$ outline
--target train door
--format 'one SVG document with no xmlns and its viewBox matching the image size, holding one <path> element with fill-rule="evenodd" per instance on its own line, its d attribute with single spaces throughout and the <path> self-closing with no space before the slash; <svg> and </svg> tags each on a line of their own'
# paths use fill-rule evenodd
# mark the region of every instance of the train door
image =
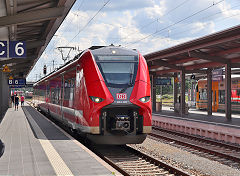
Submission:
<svg viewBox="0 0 240 176">
<path fill-rule="evenodd" d="M 217 112 L 218 108 L 218 81 L 213 81 L 212 84 L 212 110 L 213 112 Z"/>
</svg>

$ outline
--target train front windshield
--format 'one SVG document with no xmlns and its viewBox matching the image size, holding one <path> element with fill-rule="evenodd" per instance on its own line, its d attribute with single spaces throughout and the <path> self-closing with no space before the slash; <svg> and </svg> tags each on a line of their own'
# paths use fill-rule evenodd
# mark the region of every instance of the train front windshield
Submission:
<svg viewBox="0 0 240 176">
<path fill-rule="evenodd" d="M 138 57 L 136 56 L 97 56 L 97 63 L 107 85 L 107 86 L 112 87 L 129 87 L 133 86 L 136 76 L 138 65 Z"/>
</svg>

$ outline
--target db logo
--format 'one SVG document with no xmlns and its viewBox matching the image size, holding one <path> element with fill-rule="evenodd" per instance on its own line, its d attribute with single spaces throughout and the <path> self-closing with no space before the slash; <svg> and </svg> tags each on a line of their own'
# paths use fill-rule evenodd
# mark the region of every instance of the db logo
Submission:
<svg viewBox="0 0 240 176">
<path fill-rule="evenodd" d="M 127 99 L 127 94 L 125 93 L 117 93 L 116 95 L 117 99 L 123 100 Z"/>
</svg>

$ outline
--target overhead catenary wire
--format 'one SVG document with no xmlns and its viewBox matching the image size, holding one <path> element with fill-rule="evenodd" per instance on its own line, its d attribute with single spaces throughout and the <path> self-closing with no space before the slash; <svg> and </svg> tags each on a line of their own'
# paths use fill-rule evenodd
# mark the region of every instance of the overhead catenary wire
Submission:
<svg viewBox="0 0 240 176">
<path fill-rule="evenodd" d="M 218 12 L 211 15 L 206 16 L 200 19 L 200 20 L 209 18 L 210 17 L 220 14 L 229 10 L 235 7 L 239 7 L 240 5 L 240 4 L 239 4 L 235 6 L 230 8 L 223 11 Z M 230 16 L 228 16 L 224 18 L 222 18 L 215 20 L 215 23 L 229 18 L 235 17 L 239 15 L 240 15 L 240 13 L 236 13 L 238 14 L 234 14 Z M 174 35 L 170 35 L 172 36 L 175 36 L 184 32 L 189 32 L 189 30 L 184 30 L 183 32 L 179 33 L 179 32 Z M 190 23 L 184 24 L 184 27 L 188 26 L 192 24 L 192 22 L 188 22 Z M 212 23 L 212 21 L 205 23 L 205 25 Z M 172 30 L 179 28 L 180 27 L 175 27 L 177 28 L 173 28 Z"/>
<path fill-rule="evenodd" d="M 53 43 L 56 43 L 51 45 L 53 46 L 49 49 L 48 48 L 48 52 L 54 51 L 52 50 L 55 48 L 55 44 L 58 42 L 60 41 L 58 40 L 60 40 L 62 36 L 60 35 L 57 37 L 60 38 L 55 42 Z M 41 57 L 46 57 L 44 56 L 48 55 L 46 49 L 45 49 Z M 82 6 L 85 0 L 82 0 L 82 1 L 79 6 L 77 10 L 79 10 Z M 69 27 L 71 25 L 68 25 L 66 29 L 63 31 L 66 31 Z M 36 70 L 35 66 L 36 68 L 36 65 L 35 65 L 33 69 L 34 70 Z M 43 65 L 47 64 L 45 63 L 41 64 Z M 66 20 L 65 18 L 64 22 Z M 60 63 L 59 65 L 61 65 Z"/>
<path fill-rule="evenodd" d="M 188 1 L 190 0 L 186 0 L 184 1 L 172 9 L 167 12 L 167 13 L 160 17 L 144 25 L 139 28 L 139 30 L 143 29 L 147 27 L 150 27 L 148 26 L 154 23 L 154 22 L 158 22 L 158 20 L 159 20 L 165 16 L 169 15 L 171 13 L 183 5 Z M 116 42 L 118 42 L 123 39 L 125 39 L 129 38 L 130 35 L 135 33 L 131 33 L 129 34 L 125 37 L 121 38 L 120 39 L 119 41 Z"/>
<path fill-rule="evenodd" d="M 67 47 L 71 41 L 72 41 L 85 29 L 91 22 L 100 12 L 110 1 L 111 0 L 108 0 L 108 1 L 104 3 L 101 7 L 91 18 L 78 32 L 78 33 L 68 42 Z"/>
<path fill-rule="evenodd" d="M 223 18 L 220 19 L 214 22 L 218 22 L 224 20 L 228 18 L 233 18 L 231 17 L 239 16 L 240 14 L 240 13 L 236 14 Z M 173 36 L 177 36 L 184 33 L 189 32 L 189 30 L 183 30 L 183 31 L 175 33 L 176 34 L 170 35 Z M 158 40 L 165 39 L 166 39 L 166 37 L 160 37 L 156 38 L 153 38 Z M 204 25 L 210 24 L 212 22 L 208 22 Z M 184 26 L 187 26 L 191 24 L 191 23 L 188 24 Z M 219 13 L 218 11 L 217 15 Z M 238 6 L 240 6 L 239 4 Z M 216 15 L 215 13 L 214 15 Z M 213 16 L 212 14 L 211 16 Z M 206 18 L 205 16 L 204 18 Z"/>
<path fill-rule="evenodd" d="M 182 23 L 180 24 L 171 26 L 172 27 L 168 27 L 172 30 L 171 31 L 175 29 L 176 28 L 171 28 L 174 26 L 174 27 L 178 26 L 182 26 L 183 24 Z M 158 35 L 165 30 L 161 31 L 157 30 L 159 31 L 155 31 L 158 33 L 155 33 L 150 37 Z M 174 37 L 176 35 L 179 35 L 179 33 L 174 33 Z M 48 55 L 50 53 L 47 53 L 46 51 L 43 53 Z M 63 35 L 65 34 L 61 34 L 61 35 L 60 34 L 58 38 L 57 36 L 57 40 L 60 36 Z M 219 4 L 217 3 L 221 3 L 219 2 L 214 4 L 214 5 Z M 192 22 L 192 19 L 196 19 L 194 18 L 191 19 Z M 165 31 L 166 33 L 167 28 Z M 189 21 L 188 19 L 187 23 Z M 86 29 L 85 31 L 87 32 Z M 172 37 L 172 32 L 171 35 Z M 207 22 L 206 24 L 208 24 Z M 56 41 L 55 43 L 57 43 Z M 184 24 L 185 26 L 185 23 Z"/>
<path fill-rule="evenodd" d="M 216 13 L 206 16 L 203 17 L 197 20 L 200 21 L 205 19 L 209 19 L 207 18 L 211 17 L 224 13 L 222 12 L 227 12 L 229 10 L 233 8 L 238 7 L 240 6 L 240 4 L 237 5 L 232 7 L 224 10 L 225 11 L 220 11 Z M 236 14 L 234 14 L 230 16 L 223 18 L 224 21 L 225 19 L 234 17 L 238 15 L 240 15 L 240 13 Z M 186 27 L 192 24 L 192 21 L 189 22 L 181 25 L 185 25 L 183 26 Z M 180 29 L 178 28 L 182 26 L 178 26 L 174 28 L 171 28 L 171 32 L 172 31 L 176 29 Z M 156 35 L 162 34 L 166 31 L 162 31 L 161 33 L 155 34 Z M 212 21 L 208 22 L 205 24 L 210 24 Z M 216 21 L 221 21 L 222 19 L 218 20 Z M 189 31 L 189 27 L 188 30 L 184 30 L 187 31 Z M 172 35 L 170 36 L 174 36 L 176 35 Z M 193 29 L 195 29 L 194 27 Z"/>
<path fill-rule="evenodd" d="M 235 7 L 239 7 L 240 5 L 240 4 L 239 4 L 235 6 L 230 8 L 223 11 L 218 12 L 204 17 L 198 20 L 203 20 L 213 16 L 215 16 L 222 13 L 227 11 Z M 214 22 L 216 22 L 224 20 L 228 18 L 230 18 L 240 15 L 240 13 L 236 13 L 238 14 L 234 14 L 230 16 L 227 16 L 227 17 L 215 20 Z M 192 22 L 191 22 L 184 24 L 184 27 L 188 26 L 192 24 Z M 170 29 L 172 30 L 179 29 L 179 25 L 178 27 L 172 28 Z M 208 22 L 207 22 L 203 25 L 206 25 L 212 23 L 212 21 Z M 189 33 L 189 30 L 190 29 L 183 31 L 186 32 L 188 31 Z M 173 36 L 177 36 L 175 35 L 170 35 Z M 191 28 L 194 29 L 196 28 Z"/>
<path fill-rule="evenodd" d="M 95 13 L 93 17 L 91 17 L 91 19 L 82 27 L 84 28 L 81 28 L 75 36 L 70 40 L 66 46 L 68 46 L 72 40 L 73 41 L 79 34 L 79 33 L 83 31 L 92 21 L 100 12 L 110 1 L 111 0 L 109 0 L 103 4 L 99 10 Z M 82 6 L 84 2 L 84 0 L 83 0 L 79 6 L 78 9 L 79 10 Z M 54 44 L 49 50 L 49 52 L 53 50 L 54 48 Z M 47 54 L 46 51 L 44 51 L 43 56 L 43 57 Z M 61 36 L 61 35 L 57 38 L 59 38 L 57 42 L 54 43 L 56 43 L 60 40 Z"/>
<path fill-rule="evenodd" d="M 154 35 L 171 27 L 184 21 L 198 14 L 203 12 L 216 5 L 224 1 L 225 0 L 222 0 L 216 3 L 213 3 L 213 4 L 201 10 L 196 12 L 191 15 L 184 18 L 174 23 L 163 28 L 159 30 L 157 30 L 157 31 L 142 38 L 136 41 L 127 43 L 127 45 L 125 45 L 125 47 L 139 42 L 152 36 L 153 35 Z"/>
<path fill-rule="evenodd" d="M 61 38 L 63 36 L 60 35 L 56 37 L 60 38 L 55 42 L 55 44 L 53 44 L 53 45 L 49 50 L 49 52 L 53 51 L 54 47 L 55 49 L 55 45 Z M 79 6 L 77 10 L 81 10 L 80 9 L 83 5 L 85 0 L 82 0 L 82 1 Z M 46 54 L 46 50 L 45 50 L 42 57 L 44 57 Z M 72 25 L 68 25 L 66 29 L 63 31 L 65 31 Z"/>
</svg>

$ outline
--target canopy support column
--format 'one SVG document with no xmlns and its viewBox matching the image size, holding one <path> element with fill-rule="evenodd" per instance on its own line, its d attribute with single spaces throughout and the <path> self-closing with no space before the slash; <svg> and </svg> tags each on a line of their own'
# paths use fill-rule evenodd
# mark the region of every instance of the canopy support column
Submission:
<svg viewBox="0 0 240 176">
<path fill-rule="evenodd" d="M 180 112 L 181 116 L 185 114 L 185 71 L 186 70 L 182 69 L 181 74 L 181 92 L 180 97 L 181 95 L 180 102 L 180 108 L 181 106 Z"/>
<path fill-rule="evenodd" d="M 207 93 L 208 105 L 207 107 L 208 115 L 212 115 L 212 69 L 208 68 L 207 73 Z"/>
<path fill-rule="evenodd" d="M 226 64 L 225 67 L 225 116 L 228 121 L 230 121 L 232 119 L 231 114 L 231 67 L 230 63 L 228 64 Z"/>
<path fill-rule="evenodd" d="M 151 91 L 152 95 L 151 93 L 152 99 L 152 111 L 155 112 L 156 112 L 156 76 L 152 75 L 151 78 Z"/>
<path fill-rule="evenodd" d="M 173 104 L 174 102 L 174 111 L 177 112 L 176 107 L 176 105 L 178 97 L 177 96 L 178 94 L 177 81 L 178 83 L 177 78 L 177 74 L 175 71 L 174 75 L 173 88 L 174 100 Z"/>
</svg>

